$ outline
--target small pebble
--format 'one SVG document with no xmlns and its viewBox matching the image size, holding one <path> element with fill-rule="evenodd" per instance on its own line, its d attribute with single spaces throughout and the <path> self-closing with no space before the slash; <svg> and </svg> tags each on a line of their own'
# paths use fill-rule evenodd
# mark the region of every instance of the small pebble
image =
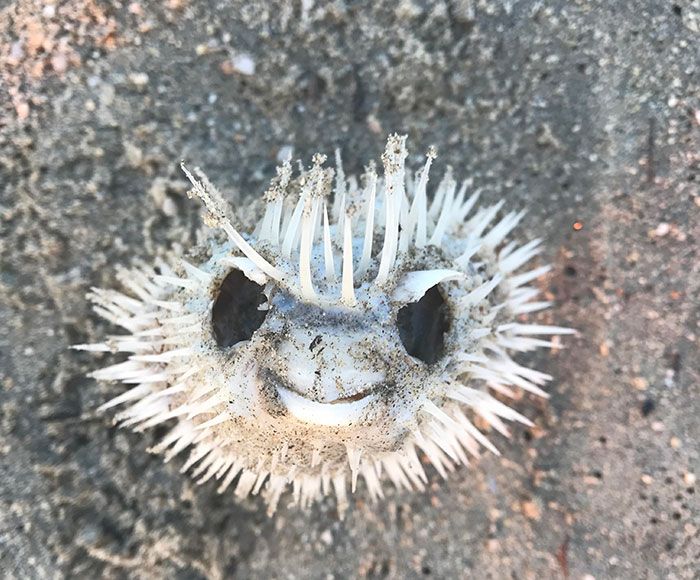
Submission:
<svg viewBox="0 0 700 580">
<path fill-rule="evenodd" d="M 524 516 L 529 519 L 536 520 L 540 520 L 540 511 L 538 505 L 533 501 L 522 501 L 521 504 L 521 510 Z"/>
<path fill-rule="evenodd" d="M 51 56 L 51 65 L 54 71 L 60 74 L 66 71 L 68 65 L 68 61 L 65 54 L 59 53 Z"/>
<path fill-rule="evenodd" d="M 29 115 L 30 109 L 29 104 L 25 102 L 21 102 L 16 105 L 16 112 L 19 119 L 22 120 L 26 119 Z"/>
<path fill-rule="evenodd" d="M 656 228 L 653 232 L 654 237 L 663 237 L 665 236 L 669 233 L 670 229 L 670 225 L 667 223 L 663 222 L 659 224 L 658 224 Z"/>
<path fill-rule="evenodd" d="M 145 73 L 142 72 L 138 73 L 130 73 L 129 78 L 130 82 L 135 86 L 139 88 L 145 87 L 149 81 L 149 76 Z"/>
<path fill-rule="evenodd" d="M 331 531 L 327 528 L 320 536 L 320 540 L 325 544 L 329 546 L 332 545 L 333 541 L 333 537 Z"/>
<path fill-rule="evenodd" d="M 281 147 L 278 151 L 276 157 L 277 163 L 283 163 L 291 159 L 294 153 L 294 149 L 292 145 L 287 144 Z"/>
<path fill-rule="evenodd" d="M 648 381 L 642 377 L 634 377 L 631 381 L 633 387 L 638 390 L 643 391 L 647 389 L 648 387 Z"/>
<path fill-rule="evenodd" d="M 242 53 L 235 56 L 231 59 L 232 70 L 236 73 L 247 76 L 251 76 L 255 74 L 256 68 L 255 60 L 248 54 Z"/>
</svg>

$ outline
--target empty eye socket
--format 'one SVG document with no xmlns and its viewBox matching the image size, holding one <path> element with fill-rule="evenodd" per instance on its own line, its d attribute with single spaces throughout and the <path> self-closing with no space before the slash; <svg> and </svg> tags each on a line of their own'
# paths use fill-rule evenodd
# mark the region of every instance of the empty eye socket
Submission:
<svg viewBox="0 0 700 580">
<path fill-rule="evenodd" d="M 401 341 L 408 354 L 428 364 L 438 361 L 444 353 L 444 336 L 449 328 L 448 307 L 438 287 L 433 285 L 417 302 L 407 304 L 400 309 L 397 314 L 397 325 Z"/>
<path fill-rule="evenodd" d="M 262 324 L 268 312 L 257 308 L 267 300 L 263 292 L 264 287 L 250 280 L 239 270 L 232 270 L 221 283 L 212 310 L 212 324 L 214 336 L 219 347 L 229 347 L 241 341 L 249 340 L 253 334 Z"/>
</svg>

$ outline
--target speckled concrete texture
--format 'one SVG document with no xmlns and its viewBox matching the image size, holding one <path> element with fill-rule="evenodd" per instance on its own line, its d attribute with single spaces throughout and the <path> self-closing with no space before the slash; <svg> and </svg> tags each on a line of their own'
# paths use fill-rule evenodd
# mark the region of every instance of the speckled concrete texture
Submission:
<svg viewBox="0 0 700 580">
<path fill-rule="evenodd" d="M 0 8 L 0 575 L 9 578 L 177 578 L 696 578 L 700 559 L 700 506 L 696 476 L 700 470 L 700 298 L 700 6 L 694 1 L 462 1 L 291 2 L 19 0 Z M 177 473 L 182 460 L 166 465 L 146 451 L 163 431 L 139 435 L 115 428 L 96 408 L 120 389 L 84 378 L 101 361 L 67 349 L 112 331 L 91 313 L 83 296 L 90 286 L 115 286 L 114 266 L 157 256 L 173 245 L 191 246 L 198 227 L 198 205 L 186 199 L 180 159 L 202 166 L 235 204 L 263 191 L 280 154 L 292 147 L 296 159 L 341 147 L 347 170 L 356 172 L 382 149 L 387 132 L 407 132 L 415 164 L 431 144 L 439 146 L 438 172 L 450 163 L 461 177 L 471 176 L 488 201 L 505 198 L 509 208 L 527 207 L 521 237 L 546 236 L 545 258 L 556 266 L 543 285 L 557 305 L 543 320 L 578 327 L 580 336 L 563 340 L 564 348 L 537 356 L 537 366 L 554 375 L 549 403 L 523 396 L 517 408 L 535 420 L 536 428 L 515 430 L 511 442 L 495 437 L 504 457 L 487 456 L 442 482 L 434 471 L 429 492 L 416 494 L 389 492 L 387 501 L 373 507 L 360 489 L 346 520 L 337 521 L 332 499 L 304 513 L 284 507 L 270 520 L 256 497 L 240 504 Z"/>
</svg>

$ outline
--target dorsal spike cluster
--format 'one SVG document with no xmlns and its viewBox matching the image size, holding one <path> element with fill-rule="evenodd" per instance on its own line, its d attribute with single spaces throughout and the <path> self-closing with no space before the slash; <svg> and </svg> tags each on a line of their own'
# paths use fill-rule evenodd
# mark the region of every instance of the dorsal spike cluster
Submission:
<svg viewBox="0 0 700 580">
<path fill-rule="evenodd" d="M 477 210 L 480 193 L 469 180 L 458 182 L 451 169 L 431 188 L 430 171 L 437 152 L 432 147 L 416 175 L 406 172 L 406 136 L 391 135 L 383 155 L 381 177 L 372 162 L 359 180 L 344 173 L 339 150 L 335 154 L 335 170 L 325 167 L 326 156 L 315 155 L 308 170 L 300 163 L 296 176 L 288 159 L 279 168 L 264 196 L 260 221 L 240 230 L 222 196 L 201 171 L 182 168 L 205 209 L 204 222 L 226 234 L 226 243 L 212 238 L 194 256 L 209 255 L 203 263 L 176 259 L 117 273 L 127 293 L 93 288 L 89 296 L 98 314 L 127 332 L 97 343 L 75 347 L 93 352 L 124 353 L 127 359 L 92 373 L 94 379 L 123 382 L 129 388 L 104 405 L 103 410 L 121 407 L 117 421 L 138 431 L 167 423 L 173 428 L 154 449 L 168 461 L 189 449 L 190 455 L 182 467 L 201 484 L 215 478 L 220 494 L 231 488 L 238 499 L 261 493 L 273 513 L 287 488 L 292 502 L 303 507 L 323 495 L 334 493 L 341 514 L 349 506 L 348 494 L 363 484 L 371 499 L 383 498 L 383 480 L 399 488 L 423 490 L 429 479 L 421 463 L 426 458 L 441 477 L 477 458 L 482 448 L 497 454 L 498 450 L 478 425 L 509 436 L 508 421 L 531 427 L 531 420 L 502 402 L 523 392 L 543 398 L 550 375 L 525 367 L 511 358 L 514 353 L 555 346 L 550 336 L 572 334 L 572 329 L 526 319 L 550 306 L 530 284 L 551 269 L 547 265 L 521 270 L 543 250 L 539 239 L 521 245 L 507 239 L 525 212 L 501 213 L 503 201 Z"/>
<path fill-rule="evenodd" d="M 434 147 L 430 148 L 414 189 L 408 192 L 405 184 L 406 136 L 391 135 L 382 156 L 383 176 L 379 179 L 373 166 L 369 167 L 364 177 L 364 187 L 360 190 L 351 190 L 343 169 L 339 149 L 335 153 L 336 169 L 324 169 L 325 155 L 314 155 L 312 167 L 295 181 L 289 160 L 277 169 L 277 175 L 264 195 L 266 205 L 264 214 L 256 229 L 258 243 L 267 242 L 279 252 L 280 261 L 287 261 L 287 271 L 263 258 L 253 245 L 236 231 L 227 216 L 220 195 L 199 171 L 195 169 L 196 179 L 183 164 L 183 169 L 193 185 L 191 194 L 201 199 L 207 211 L 206 219 L 210 225 L 223 229 L 244 255 L 269 277 L 287 286 L 291 292 L 305 300 L 327 304 L 334 301 L 346 305 L 355 305 L 354 288 L 356 283 L 368 270 L 373 258 L 379 261 L 374 283 L 382 285 L 390 278 L 398 255 L 427 245 L 440 246 L 444 236 L 460 224 L 477 199 L 478 192 L 464 202 L 468 182 L 462 185 L 459 192 L 450 167 L 439 184 L 428 209 L 428 186 L 430 168 L 437 154 Z M 283 207 L 294 191 L 300 192 L 292 209 L 283 217 Z M 325 280 L 326 294 L 320 297 L 316 290 L 315 277 Z M 493 206 L 482 219 L 484 228 L 500 206 Z M 331 283 L 337 281 L 335 263 L 341 263 L 342 277 L 336 290 Z M 312 266 L 320 251 L 324 266 L 321 272 Z M 384 234 L 380 248 L 375 248 L 374 241 L 378 228 Z M 358 236 L 362 236 L 361 252 L 355 253 L 352 246 Z M 329 215 L 327 202 L 333 190 L 332 222 Z M 511 229 L 512 217 L 500 229 Z M 358 203 L 350 202 L 351 197 L 357 197 Z"/>
</svg>

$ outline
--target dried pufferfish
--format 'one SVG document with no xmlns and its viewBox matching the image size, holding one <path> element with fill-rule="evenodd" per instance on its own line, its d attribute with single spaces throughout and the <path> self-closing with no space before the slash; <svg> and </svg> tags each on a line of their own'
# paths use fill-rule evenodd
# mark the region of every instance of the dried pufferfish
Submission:
<svg viewBox="0 0 700 580">
<path fill-rule="evenodd" d="M 467 194 L 468 182 L 459 187 L 449 170 L 428 201 L 427 184 L 434 151 L 415 177 L 405 172 L 406 137 L 390 136 L 383 157 L 383 178 L 370 166 L 360 181 L 344 176 L 338 155 L 336 172 L 323 166 L 326 157 L 316 154 L 312 167 L 294 178 L 290 163 L 283 164 L 265 195 L 263 217 L 250 233 L 234 228 L 224 200 L 201 172 L 184 170 L 206 208 L 205 223 L 224 232 L 193 252 L 199 264 L 174 259 L 175 266 L 140 267 L 120 277 L 129 294 L 95 288 L 90 296 L 98 314 L 129 332 L 99 344 L 77 346 L 86 350 L 131 353 L 126 361 L 91 373 L 94 378 L 136 385 L 102 407 L 123 406 L 116 420 L 139 431 L 169 421 L 175 426 L 154 449 L 168 460 L 189 447 L 191 455 L 182 468 L 203 482 L 216 477 L 221 493 L 235 483 L 235 496 L 262 493 L 272 513 L 290 483 L 293 503 L 303 506 L 334 491 L 341 516 L 348 505 L 347 488 L 354 490 L 361 475 L 372 498 L 383 497 L 382 480 L 389 479 L 398 488 L 423 489 L 427 479 L 419 456 L 421 452 L 442 476 L 483 448 L 499 453 L 473 422 L 475 415 L 506 436 L 505 420 L 531 425 L 530 421 L 489 393 L 512 398 L 514 386 L 545 398 L 541 386 L 552 377 L 514 362 L 509 353 L 551 346 L 543 337 L 573 332 L 566 328 L 516 322 L 517 316 L 549 307 L 528 284 L 549 270 L 548 266 L 519 271 L 539 251 L 540 239 L 521 245 L 504 241 L 524 213 L 507 213 L 491 228 L 503 202 L 472 212 L 480 193 Z"/>
</svg>

